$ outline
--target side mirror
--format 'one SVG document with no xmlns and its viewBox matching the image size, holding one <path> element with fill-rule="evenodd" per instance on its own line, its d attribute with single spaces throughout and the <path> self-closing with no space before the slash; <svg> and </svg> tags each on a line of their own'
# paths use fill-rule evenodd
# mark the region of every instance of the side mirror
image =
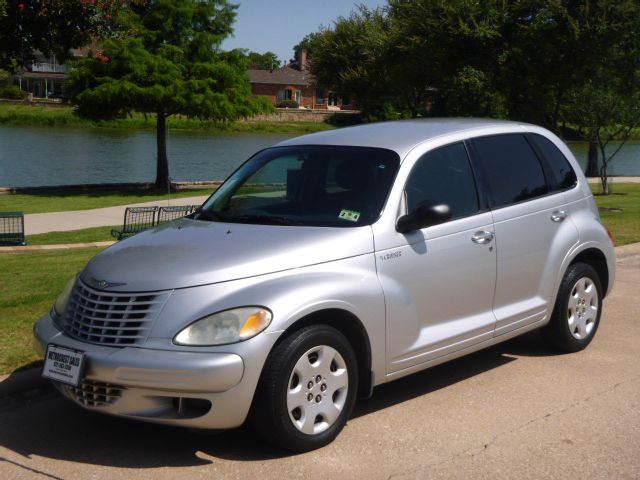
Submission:
<svg viewBox="0 0 640 480">
<path fill-rule="evenodd" d="M 421 203 L 413 211 L 397 219 L 396 226 L 396 230 L 401 233 L 405 233 L 443 223 L 447 221 L 453 216 L 449 205 L 445 204 L 429 204 Z"/>
</svg>

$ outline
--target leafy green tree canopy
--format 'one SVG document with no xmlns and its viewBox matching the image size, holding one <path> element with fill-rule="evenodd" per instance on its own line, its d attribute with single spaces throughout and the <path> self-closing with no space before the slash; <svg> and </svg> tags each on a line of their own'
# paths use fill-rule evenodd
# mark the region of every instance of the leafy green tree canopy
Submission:
<svg viewBox="0 0 640 480">
<path fill-rule="evenodd" d="M 0 68 L 11 70 L 18 66 L 26 64 L 34 58 L 34 52 L 39 51 L 47 55 L 53 54 L 62 62 L 68 57 L 70 49 L 86 45 L 94 38 L 100 38 L 114 34 L 113 18 L 129 3 L 118 0 L 0 0 Z"/>
<path fill-rule="evenodd" d="M 289 62 L 296 62 L 302 49 L 306 49 L 309 57 L 312 57 L 315 47 L 315 40 L 322 34 L 319 32 L 313 32 L 308 34 L 297 44 L 293 48 L 293 57 Z"/>
<path fill-rule="evenodd" d="M 157 119 L 157 163 L 156 186 L 169 189 L 169 165 L 166 150 L 166 119 L 171 115 L 177 114 L 223 122 L 254 114 L 269 108 L 264 100 L 252 97 L 246 70 L 246 58 L 238 52 L 222 52 L 219 47 L 224 38 L 231 33 L 236 6 L 221 0 L 150 0 L 144 4 L 133 5 L 121 22 L 128 27 L 128 34 L 106 41 L 100 56 L 80 60 L 71 74 L 70 90 L 79 114 L 91 118 L 107 118 L 121 116 L 133 111 L 137 111 L 155 114 Z"/>
<path fill-rule="evenodd" d="M 387 60 L 386 54 L 390 47 L 389 41 L 390 31 L 389 20 L 382 9 L 370 10 L 362 5 L 348 17 L 341 17 L 336 20 L 332 29 L 325 29 L 317 33 L 306 36 L 295 48 L 294 53 L 305 47 L 308 51 L 310 67 L 319 85 L 331 89 L 337 94 L 355 99 L 367 115 L 373 115 L 372 111 L 385 110 L 385 104 L 394 100 L 396 91 L 392 87 L 393 80 L 389 71 L 391 65 Z"/>
<path fill-rule="evenodd" d="M 387 7 L 373 11 L 361 8 L 345 18 L 339 18 L 333 26 L 307 36 L 301 43 L 311 50 L 311 70 L 321 83 L 353 98 L 365 109 L 377 104 L 391 106 L 384 111 L 394 111 L 406 116 L 433 114 L 507 117 L 542 124 L 557 132 L 573 90 L 591 80 L 603 65 L 608 65 L 605 79 L 630 78 L 640 58 L 637 41 L 640 37 L 640 3 L 636 0 L 517 0 L 506 2 L 502 0 L 448 0 L 389 0 Z M 432 104 L 436 106 L 430 113 L 427 107 Z"/>
<path fill-rule="evenodd" d="M 249 68 L 252 68 L 262 70 L 272 70 L 280 68 L 281 63 L 276 54 L 270 51 L 268 51 L 262 54 L 252 51 L 248 51 L 246 55 L 248 59 Z"/>
</svg>

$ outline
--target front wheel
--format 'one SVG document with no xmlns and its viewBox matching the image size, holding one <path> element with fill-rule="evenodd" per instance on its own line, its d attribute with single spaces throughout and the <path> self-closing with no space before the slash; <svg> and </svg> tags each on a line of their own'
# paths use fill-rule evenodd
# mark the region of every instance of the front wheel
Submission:
<svg viewBox="0 0 640 480">
<path fill-rule="evenodd" d="M 549 323 L 542 331 L 544 337 L 553 347 L 566 352 L 574 352 L 584 349 L 593 339 L 599 324 L 602 308 L 602 290 L 599 278 L 595 270 L 590 265 L 583 263 L 576 263 L 568 267 L 560 286 L 554 310 Z"/>
<path fill-rule="evenodd" d="M 251 419 L 258 432 L 269 441 L 290 451 L 303 452 L 319 448 L 331 442 L 343 428 L 354 406 L 358 381 L 357 363 L 353 349 L 345 337 L 338 330 L 326 325 L 312 325 L 292 334 L 275 347 L 267 360 L 254 401 Z"/>
</svg>

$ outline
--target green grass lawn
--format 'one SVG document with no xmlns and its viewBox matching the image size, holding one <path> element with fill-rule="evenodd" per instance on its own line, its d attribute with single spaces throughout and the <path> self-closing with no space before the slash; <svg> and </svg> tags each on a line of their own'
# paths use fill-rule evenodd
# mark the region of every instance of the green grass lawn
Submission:
<svg viewBox="0 0 640 480">
<path fill-rule="evenodd" d="M 146 129 L 156 129 L 155 116 L 135 113 L 125 118 L 112 120 L 89 120 L 81 118 L 73 113 L 73 108 L 69 106 L 41 106 L 0 102 L 0 125 L 17 126 L 45 126 L 68 127 Z M 266 121 L 248 122 L 239 121 L 226 123 L 200 120 L 179 115 L 169 116 L 167 123 L 169 129 L 188 130 L 203 130 L 213 133 L 246 132 L 267 133 L 298 133 L 302 134 L 333 129 L 337 127 L 321 122 L 270 122 Z"/>
<path fill-rule="evenodd" d="M 215 189 L 206 189 L 182 190 L 168 194 L 152 190 L 147 191 L 138 189 L 120 189 L 114 190 L 102 189 L 91 192 L 68 192 L 62 191 L 54 193 L 30 194 L 10 194 L 0 195 L 0 211 L 22 211 L 26 214 L 76 210 L 82 210 L 154 201 L 189 197 L 210 195 Z"/>
<path fill-rule="evenodd" d="M 600 209 L 600 214 L 602 221 L 612 232 L 618 246 L 633 243 L 640 242 L 640 184 L 614 184 L 612 188 L 613 194 L 608 196 L 598 195 L 600 189 L 600 185 L 592 185 L 592 189 L 596 195 L 596 201 Z M 607 211 L 603 209 L 612 209 L 615 211 Z"/>
<path fill-rule="evenodd" d="M 100 249 L 82 249 L 74 250 L 12 254 L 0 254 L 0 374 L 7 374 L 26 364 L 33 362 L 37 357 L 32 347 L 32 329 L 35 321 L 49 311 L 55 299 L 70 278 L 84 267 L 90 258 L 100 251 Z"/>
<path fill-rule="evenodd" d="M 28 235 L 26 239 L 28 245 L 46 245 L 59 244 L 76 243 L 93 242 L 115 240 L 111 235 L 112 228 L 121 229 L 123 225 L 116 225 L 118 226 L 99 227 L 77 230 L 57 232 L 52 232 L 34 235 Z"/>
</svg>

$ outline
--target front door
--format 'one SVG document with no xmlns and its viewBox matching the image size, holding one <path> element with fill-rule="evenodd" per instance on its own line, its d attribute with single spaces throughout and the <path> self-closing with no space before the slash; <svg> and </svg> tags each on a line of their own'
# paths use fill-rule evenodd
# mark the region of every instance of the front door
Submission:
<svg viewBox="0 0 640 480">
<path fill-rule="evenodd" d="M 480 204 L 475 181 L 465 146 L 461 142 L 431 151 L 417 161 L 408 178 L 405 188 L 407 211 L 412 211 L 419 203 L 446 204 L 451 208 L 452 218 L 447 222 L 402 235 L 397 247 L 376 252 L 378 274 L 385 294 L 386 310 L 387 373 L 394 373 L 413 367 L 491 338 L 495 325 L 492 307 L 496 276 L 496 255 L 492 216 Z"/>
</svg>

